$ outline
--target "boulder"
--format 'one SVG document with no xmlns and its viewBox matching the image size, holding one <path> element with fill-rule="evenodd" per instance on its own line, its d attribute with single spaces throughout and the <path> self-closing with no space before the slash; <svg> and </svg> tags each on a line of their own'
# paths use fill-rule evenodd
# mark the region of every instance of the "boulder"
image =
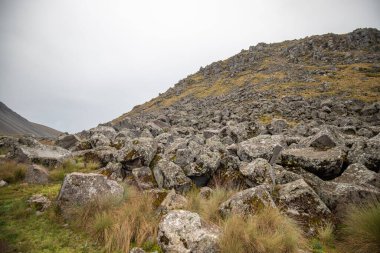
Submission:
<svg viewBox="0 0 380 253">
<path fill-rule="evenodd" d="M 110 139 L 106 137 L 106 136 L 101 133 L 96 133 L 92 135 L 89 140 L 93 148 L 106 146 L 110 146 L 111 144 L 111 143 Z"/>
<path fill-rule="evenodd" d="M 24 180 L 26 183 L 33 184 L 47 184 L 49 181 L 49 174 L 47 169 L 39 165 L 33 164 L 28 167 L 26 171 Z"/>
<path fill-rule="evenodd" d="M 165 159 L 161 159 L 153 169 L 154 176 L 159 187 L 167 189 L 173 189 L 173 188 L 177 191 L 181 192 L 189 190 L 191 186 L 191 180 L 188 178 L 180 167 L 174 163 Z"/>
<path fill-rule="evenodd" d="M 255 187 L 244 190 L 237 193 L 221 204 L 219 208 L 220 213 L 223 217 L 227 217 L 231 213 L 243 215 L 253 215 L 265 207 L 276 207 L 271 195 L 268 191 L 268 186 L 264 185 L 260 185 Z"/>
<path fill-rule="evenodd" d="M 329 209 L 325 204 L 315 192 L 303 179 L 301 179 L 282 185 L 278 185 L 276 189 L 277 193 L 276 202 L 277 206 L 281 207 L 284 212 L 289 216 L 298 221 L 308 233 L 312 233 L 327 219 L 331 218 L 331 213 Z"/>
<path fill-rule="evenodd" d="M 44 211 L 51 205 L 51 201 L 46 197 L 41 194 L 33 194 L 27 201 L 28 205 L 33 208 L 37 211 L 43 212 Z"/>
<path fill-rule="evenodd" d="M 201 187 L 200 189 L 199 196 L 204 199 L 209 199 L 209 198 L 212 194 L 214 190 L 209 187 Z"/>
<path fill-rule="evenodd" d="M 219 135 L 220 131 L 215 129 L 206 129 L 203 131 L 203 135 L 205 139 L 208 139 L 214 136 L 215 136 Z"/>
<path fill-rule="evenodd" d="M 117 183 L 116 181 L 107 179 L 105 176 L 99 174 L 89 173 L 87 174 L 83 173 L 75 172 L 66 175 L 62 184 L 57 200 L 58 207 L 66 214 L 71 208 L 83 205 L 100 198 L 115 198 L 115 200 L 121 200 L 123 197 L 124 190 L 122 186 Z"/>
<path fill-rule="evenodd" d="M 332 127 L 328 126 L 324 126 L 321 130 L 312 136 L 309 137 L 299 143 L 305 147 L 311 147 L 318 150 L 325 150 L 344 145 L 344 138 L 337 130 Z"/>
<path fill-rule="evenodd" d="M 288 124 L 286 120 L 280 119 L 273 119 L 270 125 L 268 125 L 267 129 L 269 133 L 273 135 L 276 134 L 281 134 L 288 126 Z"/>
<path fill-rule="evenodd" d="M 19 162 L 32 163 L 40 164 L 47 167 L 54 167 L 62 163 L 65 158 L 69 157 L 71 153 L 67 150 L 60 147 L 54 146 L 42 145 L 38 145 L 30 147 L 28 146 L 21 145 L 16 148 L 14 155 L 15 159 L 19 161 Z"/>
<path fill-rule="evenodd" d="M 275 183 L 274 174 L 272 166 L 270 165 L 268 161 L 262 158 L 257 158 L 252 162 L 242 166 L 239 169 L 240 173 L 244 176 L 249 180 L 252 187 L 258 185 L 266 183 L 269 184 Z"/>
<path fill-rule="evenodd" d="M 130 253 L 146 253 L 146 251 L 141 248 L 137 247 L 132 248 L 129 252 Z"/>
<path fill-rule="evenodd" d="M 57 141 L 55 143 L 56 145 L 66 149 L 71 150 L 75 148 L 81 141 L 81 140 L 77 135 L 73 134 L 65 134 L 67 135 L 62 135 L 58 137 Z"/>
<path fill-rule="evenodd" d="M 0 180 L 0 187 L 3 187 L 8 185 L 8 183 L 6 181 L 2 180 Z"/>
<path fill-rule="evenodd" d="M 118 181 L 122 181 L 124 178 L 125 177 L 124 172 L 122 168 L 122 164 L 120 163 L 109 162 L 104 168 L 100 169 L 100 174 L 107 176 L 109 179 Z"/>
<path fill-rule="evenodd" d="M 219 252 L 218 245 L 218 239 L 221 233 L 219 228 L 203 222 L 198 214 L 182 210 L 175 210 L 170 212 L 164 216 L 159 224 L 157 240 L 164 252 L 179 253 L 214 253 Z"/>
<path fill-rule="evenodd" d="M 98 126 L 96 127 L 89 130 L 89 131 L 91 135 L 98 134 L 100 134 L 104 136 L 108 139 L 113 139 L 116 135 L 117 134 L 115 129 L 113 127 L 109 126 Z"/>
<path fill-rule="evenodd" d="M 267 160 L 271 158 L 273 153 L 273 149 L 277 146 L 281 146 L 285 147 L 286 145 L 284 137 L 281 135 L 259 135 L 259 136 L 249 139 L 238 144 L 237 154 L 242 161 L 250 162 L 257 158 L 263 158 Z"/>
<path fill-rule="evenodd" d="M 368 185 L 372 185 L 378 188 L 380 188 L 380 174 L 370 170 L 368 170 L 363 164 L 357 163 L 348 166 L 346 170 L 342 173 L 342 175 L 334 179 L 334 182 L 341 183 L 353 183 L 359 185 L 367 186 Z"/>
<path fill-rule="evenodd" d="M 337 176 L 341 173 L 344 160 L 345 160 L 345 154 L 340 148 L 335 148 L 323 151 L 317 150 L 313 148 L 301 148 L 299 149 L 288 149 L 283 151 L 281 155 L 282 165 L 286 167 L 298 167 L 308 171 L 322 178 L 329 179 L 333 178 Z"/>
<path fill-rule="evenodd" d="M 159 204 L 158 210 L 160 213 L 165 214 L 169 211 L 172 210 L 178 209 L 182 209 L 186 208 L 188 202 L 186 198 L 185 197 L 181 195 L 176 193 L 174 189 L 172 189 L 167 195 L 160 205 Z"/>
<path fill-rule="evenodd" d="M 132 170 L 132 174 L 136 183 L 140 190 L 145 190 L 154 188 L 156 185 L 156 183 L 152 172 L 150 168 L 148 167 L 141 167 L 139 168 L 135 168 Z"/>
<path fill-rule="evenodd" d="M 149 166 L 155 155 L 157 151 L 157 144 L 155 140 L 151 138 L 145 138 L 141 137 L 132 140 L 128 140 L 125 144 L 125 147 L 119 150 L 118 157 L 119 162 L 120 162 L 131 169 L 144 166 Z"/>
</svg>

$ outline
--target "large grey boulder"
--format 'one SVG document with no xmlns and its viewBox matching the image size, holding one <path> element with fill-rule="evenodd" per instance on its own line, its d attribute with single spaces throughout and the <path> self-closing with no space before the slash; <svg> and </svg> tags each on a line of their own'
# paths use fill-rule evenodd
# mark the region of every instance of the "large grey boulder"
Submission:
<svg viewBox="0 0 380 253">
<path fill-rule="evenodd" d="M 179 253 L 214 253 L 219 252 L 218 245 L 218 239 L 221 233 L 219 228 L 203 222 L 198 214 L 182 210 L 173 210 L 163 217 L 159 225 L 157 239 L 158 243 L 164 252 Z"/>
<path fill-rule="evenodd" d="M 364 165 L 359 163 L 355 163 L 348 166 L 346 170 L 338 177 L 334 179 L 334 182 L 341 183 L 352 183 L 365 186 L 372 185 L 378 188 L 380 188 L 380 174 L 373 171 L 367 169 Z"/>
<path fill-rule="evenodd" d="M 55 143 L 56 145 L 66 149 L 71 150 L 75 149 L 77 145 L 81 142 L 81 140 L 77 135 L 73 134 L 65 134 L 67 135 L 62 135 L 58 137 L 57 141 Z"/>
<path fill-rule="evenodd" d="M 132 140 L 128 140 L 125 144 L 125 147 L 118 151 L 118 161 L 132 169 L 133 168 L 145 166 L 149 166 L 155 155 L 157 151 L 157 144 L 155 140 L 151 138 L 146 138 L 140 137 L 142 138 L 137 138 Z"/>
<path fill-rule="evenodd" d="M 103 198 L 115 198 L 115 200 L 121 200 L 123 197 L 124 190 L 122 186 L 117 183 L 116 181 L 107 179 L 106 176 L 98 174 L 90 173 L 86 174 L 84 173 L 74 172 L 66 175 L 63 182 L 57 199 L 57 203 L 60 209 L 65 213 L 72 208 L 84 205 L 92 201 Z"/>
<path fill-rule="evenodd" d="M 172 162 L 165 159 L 161 159 L 153 169 L 154 176 L 159 187 L 167 189 L 174 189 L 181 192 L 189 190 L 191 186 L 191 179 L 187 177 L 183 171 L 179 166 Z"/>
<path fill-rule="evenodd" d="M 112 141 L 103 134 L 101 133 L 96 133 L 92 135 L 89 140 L 93 148 L 97 147 L 110 146 L 111 142 Z"/>
<path fill-rule="evenodd" d="M 24 180 L 26 183 L 33 184 L 47 184 L 49 181 L 49 173 L 47 169 L 39 165 L 33 164 L 28 167 L 26 171 Z"/>
<path fill-rule="evenodd" d="M 169 211 L 171 210 L 182 209 L 186 208 L 188 202 L 186 198 L 185 197 L 181 195 L 176 193 L 174 189 L 172 189 L 167 195 L 160 205 L 159 204 L 158 210 L 160 213 L 165 214 Z"/>
<path fill-rule="evenodd" d="M 29 147 L 29 146 L 20 145 L 16 149 L 14 155 L 15 159 L 21 162 L 41 164 L 41 165 L 49 167 L 54 167 L 63 162 L 64 159 L 70 157 L 71 153 L 67 150 L 57 146 L 42 145 L 38 145 Z"/>
<path fill-rule="evenodd" d="M 237 193 L 221 204 L 219 208 L 219 211 L 222 216 L 225 217 L 231 214 L 249 215 L 253 215 L 265 207 L 276 207 L 271 195 L 268 191 L 268 186 L 264 185 L 260 185 L 255 187 L 244 190 Z"/>
<path fill-rule="evenodd" d="M 96 134 L 100 134 L 104 136 L 108 139 L 112 139 L 116 136 L 117 132 L 116 131 L 113 127 L 107 126 L 100 126 L 100 125 L 96 127 L 89 130 L 89 133 L 92 135 Z"/>
<path fill-rule="evenodd" d="M 139 168 L 135 168 L 132 170 L 132 174 L 137 185 L 141 190 L 145 190 L 154 188 L 156 185 L 156 183 L 152 172 L 150 168 L 148 167 L 141 167 Z"/>
<path fill-rule="evenodd" d="M 253 186 L 254 186 L 266 183 L 269 184 L 275 183 L 276 182 L 272 182 L 275 180 L 272 166 L 270 165 L 268 161 L 262 158 L 257 158 L 252 162 L 242 166 L 239 169 L 240 173 L 248 179 L 252 185 Z"/>
<path fill-rule="evenodd" d="M 237 154 L 242 161 L 250 162 L 257 158 L 263 158 L 268 160 L 272 157 L 273 149 L 277 146 L 281 146 L 285 147 L 286 145 L 284 137 L 281 135 L 259 135 L 259 136 L 249 139 L 238 144 L 237 150 Z"/>
<path fill-rule="evenodd" d="M 298 149 L 288 149 L 283 151 L 281 155 L 282 165 L 286 167 L 298 167 L 308 171 L 322 178 L 332 178 L 338 176 L 342 170 L 343 163 L 345 158 L 345 153 L 341 149 L 337 148 L 329 149 L 324 151 L 316 150 L 313 148 L 300 148 Z"/>
<path fill-rule="evenodd" d="M 306 231 L 311 233 L 327 219 L 331 218 L 331 213 L 329 209 L 325 204 L 315 192 L 303 179 L 301 179 L 285 184 L 277 186 L 277 193 L 276 204 L 284 210 L 287 215 L 295 219 L 303 226 Z"/>
<path fill-rule="evenodd" d="M 267 130 L 268 130 L 270 134 L 281 134 L 288 126 L 288 124 L 286 120 L 282 119 L 273 119 L 270 125 L 267 126 Z"/>
<path fill-rule="evenodd" d="M 121 163 L 109 162 L 106 166 L 106 167 L 100 169 L 100 174 L 107 176 L 109 179 L 118 181 L 122 181 L 124 178 L 124 172 L 122 168 L 122 164 Z"/>
</svg>

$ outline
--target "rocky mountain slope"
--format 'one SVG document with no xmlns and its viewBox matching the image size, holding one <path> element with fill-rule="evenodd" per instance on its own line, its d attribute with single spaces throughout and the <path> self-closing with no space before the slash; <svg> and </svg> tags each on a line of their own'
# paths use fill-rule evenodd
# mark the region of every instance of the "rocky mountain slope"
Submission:
<svg viewBox="0 0 380 253">
<path fill-rule="evenodd" d="M 114 180 L 132 185 L 158 196 L 168 213 L 160 222 L 157 240 L 164 252 L 218 252 L 216 246 L 219 230 L 203 226 L 197 214 L 177 210 L 182 194 L 197 186 L 202 194 L 210 193 L 216 184 L 240 190 L 219 206 L 218 213 L 224 218 L 231 214 L 254 215 L 265 206 L 279 209 L 284 214 L 296 220 L 302 227 L 306 235 L 314 236 L 319 225 L 329 223 L 338 224 L 348 204 L 359 204 L 380 199 L 380 31 L 373 29 L 359 29 L 344 35 L 329 34 L 271 44 L 261 43 L 226 60 L 214 63 L 185 78 L 161 95 L 110 122 L 74 135 L 62 135 L 56 140 L 55 145 L 44 145 L 31 138 L 16 138 L 4 137 L 0 139 L 0 146 L 9 158 L 28 163 L 37 163 L 52 169 L 68 158 L 79 158 L 85 162 L 97 162 L 102 166 L 96 173 L 104 175 L 75 173 L 66 176 L 58 198 L 58 205 L 63 209 L 84 204 L 96 195 L 113 194 L 120 198 L 123 192 Z M 196 219 L 196 224 L 189 224 Z"/>
<path fill-rule="evenodd" d="M 56 137 L 61 134 L 61 132 L 46 126 L 39 124 L 31 122 L 21 116 L 7 107 L 4 103 L 0 102 L 0 135 L 33 135 L 37 137 Z"/>
</svg>

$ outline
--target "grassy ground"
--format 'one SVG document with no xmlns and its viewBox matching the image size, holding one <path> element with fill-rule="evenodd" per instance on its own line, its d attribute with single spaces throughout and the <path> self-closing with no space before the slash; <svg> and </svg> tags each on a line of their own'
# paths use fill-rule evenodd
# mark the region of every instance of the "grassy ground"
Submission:
<svg viewBox="0 0 380 253">
<path fill-rule="evenodd" d="M 60 183 L 43 186 L 33 186 L 22 184 L 16 184 L 1 188 L 0 189 L 0 252 L 57 252 L 101 252 L 100 248 L 95 245 L 90 238 L 79 231 L 73 231 L 54 215 L 54 207 L 49 208 L 46 212 L 39 216 L 36 215 L 34 210 L 27 209 L 26 201 L 30 196 L 36 193 L 42 193 L 50 199 L 54 199 L 57 195 L 60 188 Z"/>
</svg>

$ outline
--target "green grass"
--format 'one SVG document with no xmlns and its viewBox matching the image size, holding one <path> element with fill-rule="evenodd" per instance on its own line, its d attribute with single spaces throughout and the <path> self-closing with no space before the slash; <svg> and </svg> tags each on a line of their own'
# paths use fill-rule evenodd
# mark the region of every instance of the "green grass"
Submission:
<svg viewBox="0 0 380 253">
<path fill-rule="evenodd" d="M 99 163 L 95 162 L 83 162 L 83 158 L 78 158 L 74 159 L 71 159 L 64 161 L 62 165 L 57 168 L 50 171 L 49 176 L 52 181 L 56 182 L 63 181 L 65 175 L 74 172 L 81 172 L 85 173 L 92 172 L 100 167 Z"/>
<path fill-rule="evenodd" d="M 8 183 L 13 183 L 21 181 L 24 179 L 27 167 L 27 165 L 15 162 L 16 161 L 4 161 L 0 162 L 0 179 L 4 180 Z"/>
<path fill-rule="evenodd" d="M 50 207 L 42 216 L 36 216 L 34 210 L 28 209 L 26 201 L 30 196 L 36 193 L 41 193 L 53 200 L 57 195 L 60 188 L 60 184 L 51 184 L 43 186 L 18 184 L 14 184 L 6 187 L 0 188 L 0 241 L 7 243 L 12 252 L 29 252 L 34 253 L 47 252 L 60 252 L 64 253 L 75 252 L 101 252 L 100 248 L 95 245 L 91 238 L 78 231 L 74 231 L 68 227 L 64 227 L 64 222 L 57 217 L 54 212 L 54 206 Z"/>
</svg>

